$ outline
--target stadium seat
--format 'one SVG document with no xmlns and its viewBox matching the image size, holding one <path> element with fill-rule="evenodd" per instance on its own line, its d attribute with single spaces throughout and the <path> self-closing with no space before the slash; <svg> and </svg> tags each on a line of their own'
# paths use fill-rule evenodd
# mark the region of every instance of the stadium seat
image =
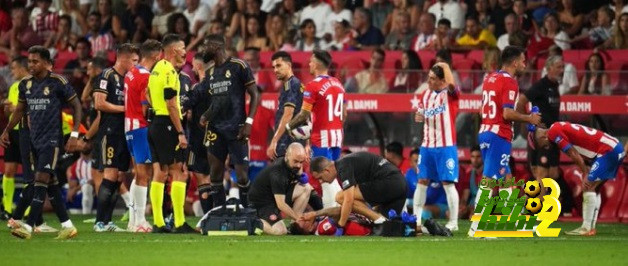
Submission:
<svg viewBox="0 0 628 266">
<path fill-rule="evenodd" d="M 338 64 L 338 73 L 337 77 L 339 77 L 339 79 L 352 77 L 360 71 L 366 68 L 368 64 L 363 60 L 359 58 L 349 58 L 348 60 L 342 61 Z"/>
<path fill-rule="evenodd" d="M 436 52 L 435 51 L 427 50 L 422 50 L 418 52 L 419 58 L 421 62 L 422 68 L 425 70 L 429 70 L 429 69 L 432 65 L 434 61 Z"/>
<path fill-rule="evenodd" d="M 483 63 L 484 57 L 484 51 L 482 50 L 473 50 L 469 52 L 468 52 L 466 56 L 466 58 L 474 61 L 479 65 L 480 65 Z"/>
<path fill-rule="evenodd" d="M 605 66 L 610 79 L 610 83 L 612 90 L 612 94 L 625 94 L 626 90 L 626 80 L 628 77 L 623 71 L 625 71 L 628 69 L 628 65 L 626 61 L 619 59 L 621 60 L 615 60 L 607 62 Z"/>
<path fill-rule="evenodd" d="M 570 220 L 576 220 L 581 219 L 582 199 L 582 174 L 577 166 L 572 165 L 567 167 L 563 168 L 564 178 L 566 182 L 572 191 L 572 196 L 574 203 L 574 207 L 572 211 L 573 216 Z"/>
<path fill-rule="evenodd" d="M 475 71 L 479 69 L 479 65 L 473 60 L 469 59 L 459 59 L 453 61 L 453 67 L 457 72 L 460 78 L 461 84 L 459 85 L 463 92 L 469 92 L 473 90 L 477 74 Z"/>
<path fill-rule="evenodd" d="M 606 182 L 602 188 L 601 192 L 602 200 L 602 204 L 600 212 L 598 217 L 598 221 L 605 222 L 615 222 L 619 221 L 617 214 L 619 208 L 621 204 L 622 197 L 624 193 L 626 181 L 626 175 L 624 169 L 620 168 L 617 175 L 615 179 Z"/>
<path fill-rule="evenodd" d="M 61 73 L 64 69 L 68 62 L 77 58 L 77 54 L 73 52 L 67 51 L 61 51 L 63 52 L 58 52 L 54 61 L 54 65 L 53 68 L 56 72 Z"/>
</svg>

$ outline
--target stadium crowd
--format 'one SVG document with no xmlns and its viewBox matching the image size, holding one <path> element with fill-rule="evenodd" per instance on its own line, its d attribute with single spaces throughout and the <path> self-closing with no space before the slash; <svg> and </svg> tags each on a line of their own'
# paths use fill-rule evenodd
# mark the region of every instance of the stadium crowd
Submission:
<svg viewBox="0 0 628 266">
<path fill-rule="evenodd" d="M 129 208 L 129 230 L 137 232 L 194 232 L 185 221 L 185 215 L 201 215 L 225 202 L 224 194 L 246 200 L 258 173 L 261 177 L 273 158 L 288 156 L 291 130 L 307 122 L 299 118 L 318 111 L 306 86 L 311 80 L 295 81 L 289 52 L 314 52 L 308 69 L 313 77 L 331 75 L 332 58 L 319 51 L 371 51 L 370 61 L 349 72 L 338 71 L 329 86 L 343 88 L 344 92 L 369 94 L 407 92 L 423 95 L 434 87 L 429 74 L 436 71 L 442 88 L 479 94 L 484 90 L 482 84 L 467 84 L 455 68 L 452 54 L 483 50 L 482 76 L 498 71 L 507 46 L 525 47 L 526 67 L 529 71 L 540 65 L 544 74 L 522 76 L 518 81 L 522 98 L 534 105 L 549 100 L 542 111 L 545 128 L 560 120 L 553 111 L 564 94 L 609 95 L 617 93 L 605 68 L 603 50 L 628 49 L 628 5 L 622 0 L 604 1 L 548 0 L 404 1 L 368 0 L 362 1 L 192 0 L 122 1 L 102 0 L 16 1 L 0 0 L 0 62 L 7 64 L 0 71 L 0 91 L 6 98 L 4 114 L 14 113 L 23 89 L 17 89 L 21 79 L 33 74 L 30 63 L 33 53 L 42 61 L 40 71 L 60 72 L 54 77 L 76 94 L 85 117 L 62 113 L 63 134 L 67 142 L 80 134 L 75 155 L 65 154 L 52 172 L 47 189 L 39 191 L 54 199 L 61 190 L 56 181 L 67 182 L 67 205 L 90 215 L 97 204 L 95 231 L 125 231 L 111 221 L 117 192 Z M 459 169 L 451 179 L 419 180 L 420 148 L 405 156 L 403 145 L 424 146 L 427 130 L 410 129 L 413 118 L 384 113 L 379 119 L 389 119 L 384 158 L 406 176 L 405 209 L 421 208 L 421 218 L 449 218 L 448 229 L 457 230 L 457 218 L 467 218 L 472 211 L 484 167 L 477 137 L 478 115 L 460 113 L 452 124 L 456 133 L 472 127 L 474 134 L 459 134 L 457 144 L 471 147 L 471 166 Z M 346 185 L 328 177 L 336 175 L 343 181 L 342 168 L 330 170 L 328 162 L 316 159 L 309 181 L 290 186 L 295 205 L 301 194 L 315 210 L 326 210 L 347 203 Z M 347 133 L 312 134 L 313 140 L 302 152 L 335 160 L 352 153 L 342 149 L 343 140 L 375 145 L 379 140 L 363 136 L 369 129 L 358 119 L 347 119 L 347 112 L 330 101 L 330 124 L 343 124 Z M 121 119 L 129 110 L 123 95 L 128 96 L 126 78 L 145 73 L 148 92 L 134 100 L 149 101 L 155 115 L 152 121 L 136 123 Z M 534 134 L 530 136 L 515 128 L 514 141 L 529 149 L 531 169 L 515 175 L 519 180 L 529 173 L 559 179 L 557 147 L 549 154 L 535 153 Z M 24 209 L 13 215 L 13 190 L 20 157 L 7 147 L 3 179 L 3 216 L 19 221 L 24 215 Z M 234 112 L 221 113 L 203 101 L 210 97 L 194 89 L 209 88 L 218 94 L 235 90 L 241 100 L 248 93 L 248 101 L 232 106 Z M 258 104 L 260 92 L 280 92 L 283 98 L 284 90 L 297 93 L 280 102 L 278 114 Z M 565 50 L 594 49 L 581 70 L 561 56 Z M 279 234 L 287 232 L 268 224 L 278 209 L 257 208 L 265 232 Z M 384 60 L 389 51 L 401 51 L 401 59 L 392 79 L 385 75 Z M 302 205 L 293 212 L 279 208 L 288 217 L 301 222 L 295 231 L 303 231 L 313 214 L 304 219 Z M 607 132 L 606 119 L 597 116 L 572 120 Z M 129 142 L 130 155 L 126 150 L 130 132 L 141 129 L 148 140 L 146 147 Z M 52 206 L 66 229 L 72 224 L 58 201 Z M 423 51 L 435 51 L 436 59 L 425 66 L 418 55 Z M 263 65 L 259 53 L 276 52 L 272 58 L 272 65 Z M 134 148 L 141 147 L 152 154 L 156 168 Z M 343 228 L 348 218 L 332 210 L 315 215 L 339 216 Z M 215 126 L 194 137 L 197 123 Z M 361 213 L 353 206 L 353 210 L 378 223 L 382 217 L 368 212 Z M 50 230 L 35 216 L 29 222 L 41 230 Z M 177 74 L 153 80 L 148 73 L 170 73 Z M 217 141 L 222 145 L 209 146 L 209 159 L 201 147 Z M 146 110 L 135 108 L 138 117 L 125 118 L 142 120 Z M 152 212 L 154 225 L 146 223 L 144 213 Z M 528 112 L 524 104 L 510 107 L 521 113 Z M 390 202 L 369 201 L 365 194 L 361 201 L 376 205 Z M 36 175 L 34 196 L 43 179 Z M 188 156 L 178 155 L 179 149 L 188 146 Z M 594 234 L 594 225 L 580 234 Z M 72 93 L 64 90 L 60 95 L 71 99 Z M 551 95 L 540 89 L 556 87 Z M 350 131 L 361 131 L 350 141 Z M 217 116 L 234 116 L 222 122 Z M 600 197 L 589 190 L 588 198 Z M 129 167 L 130 157 L 135 159 L 134 167 Z M 361 182 L 349 179 L 351 186 Z M 285 162 L 292 169 L 296 162 Z M 293 155 L 302 153 L 296 146 Z M 422 206 L 417 205 L 417 190 Z M 565 202 L 576 201 L 565 196 Z M 194 57 L 186 61 L 186 53 Z M 563 180 L 561 187 L 569 190 Z"/>
</svg>

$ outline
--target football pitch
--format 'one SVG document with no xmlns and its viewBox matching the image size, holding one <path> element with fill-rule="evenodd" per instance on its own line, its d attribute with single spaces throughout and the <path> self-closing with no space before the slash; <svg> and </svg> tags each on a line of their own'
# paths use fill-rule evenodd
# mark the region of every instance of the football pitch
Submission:
<svg viewBox="0 0 628 266">
<path fill-rule="evenodd" d="M 510 265 L 628 265 L 628 224 L 598 224 L 598 235 L 593 237 L 577 237 L 567 236 L 562 232 L 578 227 L 580 223 L 555 223 L 551 226 L 563 228 L 558 238 L 504 238 L 488 240 L 470 238 L 465 235 L 470 223 L 462 220 L 460 224 L 461 231 L 452 238 L 425 236 L 409 238 L 357 237 L 291 236 L 212 237 L 197 235 L 169 235 L 118 233 L 94 233 L 90 224 L 81 222 L 89 216 L 73 215 L 72 219 L 79 231 L 77 238 L 65 241 L 54 240 L 55 233 L 36 234 L 29 241 L 12 237 L 3 221 L 0 231 L 0 260 L 3 265 L 235 265 L 445 265 L 485 265 L 506 263 Z M 55 228 L 60 227 L 54 215 L 46 215 L 45 219 Z M 197 219 L 189 219 L 192 226 Z"/>
</svg>

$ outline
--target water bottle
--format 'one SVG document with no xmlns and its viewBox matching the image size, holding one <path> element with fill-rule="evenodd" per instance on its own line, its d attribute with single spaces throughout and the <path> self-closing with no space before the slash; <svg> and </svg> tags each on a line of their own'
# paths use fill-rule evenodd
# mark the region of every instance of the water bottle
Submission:
<svg viewBox="0 0 628 266">
<path fill-rule="evenodd" d="M 538 106 L 532 106 L 531 110 L 531 114 L 537 114 L 539 113 L 539 109 Z M 536 126 L 532 124 L 528 124 L 527 127 L 528 127 L 528 131 L 531 132 L 535 132 L 536 128 Z"/>
</svg>

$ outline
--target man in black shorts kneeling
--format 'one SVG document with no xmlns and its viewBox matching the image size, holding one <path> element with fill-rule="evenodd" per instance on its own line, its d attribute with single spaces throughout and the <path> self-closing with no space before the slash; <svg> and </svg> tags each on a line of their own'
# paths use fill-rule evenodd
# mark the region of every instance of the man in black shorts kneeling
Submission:
<svg viewBox="0 0 628 266">
<path fill-rule="evenodd" d="M 278 159 L 270 166 L 261 171 L 253 183 L 249 192 L 249 201 L 257 211 L 257 215 L 262 221 L 264 233 L 272 235 L 283 235 L 287 234 L 287 229 L 281 218 L 281 211 L 288 217 L 298 221 L 307 206 L 312 194 L 313 188 L 306 182 L 301 182 L 302 166 L 306 159 L 305 149 L 301 144 L 295 142 L 290 145 L 286 152 L 286 157 Z M 322 201 L 318 198 L 319 205 L 322 206 Z"/>
<path fill-rule="evenodd" d="M 398 168 L 382 157 L 366 152 L 358 152 L 346 156 L 335 162 L 323 157 L 315 157 L 311 163 L 312 176 L 321 182 L 329 183 L 338 178 L 343 190 L 334 196 L 340 205 L 340 219 L 336 222 L 339 229 L 345 226 L 351 212 L 362 215 L 373 221 L 376 226 L 383 223 L 386 219 L 388 211 L 392 209 L 400 214 L 405 203 L 405 197 L 407 186 L 405 179 Z M 305 219 L 314 219 L 309 214 Z M 369 208 L 370 204 L 377 212 Z"/>
</svg>

